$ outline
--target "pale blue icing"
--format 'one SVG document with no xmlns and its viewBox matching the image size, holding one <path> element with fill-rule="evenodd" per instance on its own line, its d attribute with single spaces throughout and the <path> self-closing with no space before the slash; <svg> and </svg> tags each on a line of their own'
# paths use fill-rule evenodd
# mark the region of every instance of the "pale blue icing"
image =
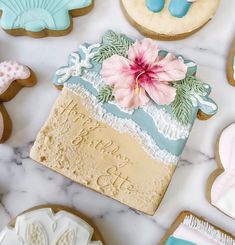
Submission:
<svg viewBox="0 0 235 245">
<path fill-rule="evenodd" d="M 160 149 L 165 150 L 170 153 L 177 156 L 181 155 L 187 141 L 187 139 L 170 140 L 159 132 L 155 125 L 152 117 L 141 108 L 135 110 L 133 114 L 128 113 L 122 110 L 114 104 L 106 103 L 101 106 L 108 112 L 120 118 L 128 119 L 132 120 L 140 126 L 142 130 L 148 133 L 153 139 Z M 71 76 L 65 83 L 77 85 L 76 84 L 82 85 L 89 93 L 95 96 L 99 95 L 96 89 L 92 84 L 84 80 L 79 76 Z M 198 103 L 192 110 L 192 118 L 189 127 L 190 130 L 198 113 L 198 109 L 202 111 L 208 115 L 214 115 L 217 109 L 217 106 L 215 110 L 211 109 L 211 107 Z M 86 69 L 87 71 L 91 71 L 99 74 L 101 70 L 102 65 L 92 61 L 92 68 Z M 191 75 L 195 74 L 197 69 L 197 65 L 188 68 L 188 74 Z M 208 89 L 207 93 L 204 98 L 205 102 L 210 102 L 215 105 L 213 101 L 207 97 L 211 90 L 209 85 L 207 85 Z M 164 108 L 170 115 L 172 110 L 170 106 L 161 106 L 156 104 L 157 109 Z M 62 84 L 58 81 L 61 77 L 61 75 L 55 75 L 54 80 L 54 85 L 60 85 Z M 84 53 L 80 48 L 77 53 L 81 55 L 81 59 L 84 59 Z M 167 51 L 160 51 L 160 55 L 164 57 L 167 53 Z M 71 55 L 68 64 L 71 67 L 73 64 Z M 195 64 L 192 61 L 183 59 L 186 64 L 191 63 Z M 89 47 L 89 44 L 85 44 L 86 47 Z M 67 67 L 63 67 L 58 70 L 60 70 Z"/>
<path fill-rule="evenodd" d="M 137 123 L 141 128 L 143 130 L 149 134 L 154 140 L 159 147 L 161 149 L 165 149 L 172 154 L 177 156 L 181 155 L 183 149 L 185 145 L 186 141 L 184 140 L 171 141 L 166 138 L 162 137 L 162 136 L 157 130 L 152 118 L 145 112 L 141 109 L 135 110 L 133 114 L 129 114 L 119 109 L 116 105 L 107 103 L 106 103 L 101 106 L 108 112 L 120 118 L 126 119 L 130 119 Z M 82 85 L 85 89 L 93 95 L 97 97 L 98 93 L 94 87 L 89 83 L 77 77 L 72 77 L 69 82 L 71 84 L 78 84 Z M 162 139 L 159 141 L 160 137 Z"/>
<path fill-rule="evenodd" d="M 163 9 L 165 2 L 165 0 L 146 0 L 146 4 L 147 6 L 151 11 L 157 13 L 155 12 L 159 12 Z"/>
<path fill-rule="evenodd" d="M 176 17 L 181 18 L 185 16 L 188 12 L 191 6 L 192 2 L 191 2 L 187 0 L 172 0 L 169 6 L 169 10 L 172 15 Z"/>
<path fill-rule="evenodd" d="M 39 32 L 45 29 L 59 31 L 68 29 L 71 25 L 69 11 L 72 10 L 88 7 L 92 4 L 92 0 L 0 0 L 0 9 L 2 12 L 1 20 L 1 24 L 2 28 L 7 30 L 20 29 L 24 29 L 28 31 L 35 32 Z"/>
<path fill-rule="evenodd" d="M 176 238 L 172 236 L 166 241 L 165 245 L 198 245 L 194 243 L 193 243 L 189 241 L 184 240 Z"/>
</svg>

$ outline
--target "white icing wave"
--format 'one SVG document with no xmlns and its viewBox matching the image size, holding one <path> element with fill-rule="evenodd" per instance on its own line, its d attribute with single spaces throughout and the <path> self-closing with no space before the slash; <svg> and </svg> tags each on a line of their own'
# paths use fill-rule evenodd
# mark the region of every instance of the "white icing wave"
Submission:
<svg viewBox="0 0 235 245">
<path fill-rule="evenodd" d="M 189 137 L 190 131 L 190 125 L 186 126 L 185 126 L 181 124 L 171 117 L 171 116 L 166 110 L 162 108 L 162 109 L 157 108 L 153 101 L 148 103 L 148 104 L 143 107 L 143 109 L 153 120 L 157 129 L 159 132 L 161 134 L 168 139 L 171 140 L 187 139 Z M 103 81 L 102 76 L 95 72 L 88 71 L 86 70 L 81 77 L 84 81 L 88 82 L 93 85 L 93 86 L 98 92 L 104 85 L 105 87 L 105 82 Z M 133 114 L 134 110 L 129 110 L 122 108 L 115 103 L 116 102 L 110 102 L 115 105 L 122 111 L 129 114 Z"/>
<path fill-rule="evenodd" d="M 168 113 L 167 113 L 165 109 L 157 109 L 155 104 L 154 106 L 154 102 L 150 102 L 142 108 L 144 111 L 151 116 L 158 130 L 162 135 L 170 140 L 188 139 L 190 132 L 190 125 L 186 126 L 184 126 L 171 117 L 172 116 Z"/>
<path fill-rule="evenodd" d="M 184 219 L 183 224 L 190 228 L 199 232 L 202 234 L 206 237 L 212 240 L 218 244 L 223 245 L 235 245 L 235 240 L 231 237 L 219 230 L 214 228 L 214 227 L 207 222 L 199 219 L 191 214 Z"/>
<path fill-rule="evenodd" d="M 97 98 L 82 87 L 78 85 L 66 84 L 65 87 L 71 90 L 77 94 L 82 98 L 82 102 L 84 106 L 87 110 L 95 119 L 104 123 L 108 125 L 118 131 L 124 133 L 128 133 L 135 138 L 136 138 L 146 152 L 155 160 L 159 160 L 166 164 L 177 164 L 179 157 L 172 154 L 165 150 L 160 149 L 156 144 L 152 137 L 145 132 L 132 120 L 119 118 L 110 113 L 107 113 L 105 109 L 100 105 L 102 104 L 97 103 Z"/>
<path fill-rule="evenodd" d="M 71 59 L 70 61 L 72 65 L 71 66 L 62 68 L 57 71 L 56 74 L 62 77 L 57 80 L 58 84 L 63 84 L 68 81 L 70 77 L 79 77 L 85 81 L 91 83 L 98 93 L 99 90 L 106 85 L 101 75 L 94 71 L 86 70 L 92 68 L 91 58 L 93 58 L 97 51 L 93 51 L 101 45 L 99 44 L 95 44 L 88 47 L 81 45 L 80 48 L 84 54 L 84 59 L 82 59 L 80 54 L 76 53 L 73 53 L 70 55 Z M 158 109 L 154 104 L 150 102 L 149 104 L 144 106 L 143 110 L 151 116 L 153 120 L 158 131 L 165 137 L 170 140 L 175 140 L 186 139 L 189 137 L 190 129 L 190 125 L 186 126 L 181 124 L 171 117 L 171 115 L 164 109 Z M 122 111 L 129 114 L 133 114 L 134 110 L 129 110 L 122 108 L 114 101 L 112 102 L 108 102 L 115 105 Z M 188 64 L 189 67 L 196 65 L 192 61 L 191 64 Z M 183 60 L 182 56 L 178 58 Z"/>
<path fill-rule="evenodd" d="M 7 227 L 0 233 L 0 245 L 25 245 L 23 244 L 31 245 L 50 245 L 54 244 L 59 245 L 102 245 L 101 241 L 91 241 L 94 231 L 92 227 L 80 218 L 74 215 L 64 211 L 61 211 L 55 214 L 54 214 L 52 210 L 48 208 L 44 208 L 29 212 L 19 216 L 16 221 L 15 228 Z"/>
</svg>

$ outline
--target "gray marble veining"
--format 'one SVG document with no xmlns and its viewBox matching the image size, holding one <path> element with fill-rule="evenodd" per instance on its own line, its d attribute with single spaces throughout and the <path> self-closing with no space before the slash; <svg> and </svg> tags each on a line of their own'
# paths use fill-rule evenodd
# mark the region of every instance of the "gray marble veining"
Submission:
<svg viewBox="0 0 235 245">
<path fill-rule="evenodd" d="M 54 203 L 73 207 L 91 217 L 99 227 L 108 245 L 156 245 L 181 210 L 189 210 L 204 216 L 212 222 L 235 234 L 235 221 L 227 217 L 210 205 L 206 199 L 206 182 L 210 174 L 216 167 L 214 159 L 214 146 L 218 133 L 226 126 L 235 121 L 235 89 L 227 83 L 225 71 L 227 54 L 234 35 L 235 19 L 234 11 L 235 7 L 235 1 L 223 0 L 216 16 L 208 25 L 199 32 L 191 37 L 181 41 L 169 42 L 158 42 L 161 47 L 178 52 L 195 61 L 199 66 L 198 76 L 212 86 L 212 97 L 218 103 L 219 111 L 217 115 L 209 121 L 203 122 L 197 121 L 170 186 L 159 209 L 153 217 L 147 216 L 92 191 L 82 187 L 32 161 L 29 157 L 29 151 L 38 131 L 47 117 L 52 105 L 59 93 L 53 87 L 51 82 L 54 71 L 59 67 L 66 63 L 68 54 L 77 48 L 81 42 L 97 42 L 107 29 L 113 29 L 118 32 L 124 32 L 134 38 L 139 38 L 140 34 L 127 23 L 120 9 L 118 1 L 110 0 L 97 0 L 95 9 L 89 15 L 74 20 L 75 24 L 73 32 L 65 37 L 36 40 L 27 37 L 17 38 L 11 37 L 0 30 L 0 48 L 1 60 L 16 59 L 30 66 L 38 76 L 38 85 L 33 88 L 21 90 L 17 97 L 6 105 L 14 123 L 14 129 L 12 137 L 6 144 L 0 146 L 0 228 L 4 227 L 14 216 L 26 209 L 39 204 Z M 105 18 L 101 16 L 105 13 Z"/>
</svg>

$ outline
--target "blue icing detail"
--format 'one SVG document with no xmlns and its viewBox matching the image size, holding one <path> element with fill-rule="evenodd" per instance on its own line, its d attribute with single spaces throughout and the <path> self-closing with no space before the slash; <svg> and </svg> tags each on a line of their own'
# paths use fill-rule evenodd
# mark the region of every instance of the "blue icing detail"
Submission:
<svg viewBox="0 0 235 245">
<path fill-rule="evenodd" d="M 189 241 L 184 240 L 175 238 L 176 237 L 171 236 L 166 242 L 165 245 L 198 245 L 194 243 L 193 243 Z"/>
<path fill-rule="evenodd" d="M 57 31 L 64 30 L 68 29 L 70 25 L 70 20 L 69 11 L 87 7 L 92 4 L 92 0 L 8 0 L 6 1 L 0 0 L 0 10 L 2 11 L 1 22 L 1 26 L 5 29 L 19 29 L 21 28 L 33 32 L 39 32 L 45 29 L 53 30 Z"/>
<path fill-rule="evenodd" d="M 155 12 L 159 12 L 163 9 L 165 2 L 165 0 L 146 0 L 146 4 L 149 9 L 150 10 L 152 10 L 150 11 L 157 13 Z"/>
<path fill-rule="evenodd" d="M 107 112 L 112 114 L 120 118 L 127 119 L 131 119 L 141 127 L 141 129 L 148 133 L 153 139 L 159 147 L 161 149 L 165 149 L 169 152 L 177 156 L 180 156 L 184 147 L 187 141 L 183 140 L 171 141 L 166 138 L 162 137 L 162 136 L 157 130 L 152 118 L 145 112 L 141 109 L 135 110 L 134 114 L 129 114 L 122 111 L 115 105 L 107 103 L 102 105 L 102 106 Z M 70 79 L 70 84 L 75 84 L 79 83 L 81 85 L 94 96 L 97 96 L 98 94 L 95 88 L 89 83 L 85 81 L 80 78 L 76 78 L 74 77 Z"/>
<path fill-rule="evenodd" d="M 140 108 L 134 111 L 134 113 L 132 114 L 125 112 L 115 105 L 110 103 L 100 104 L 107 112 L 112 114 L 119 118 L 130 119 L 139 125 L 141 129 L 150 135 L 160 149 L 165 150 L 173 155 L 180 156 L 185 146 L 187 139 L 170 140 L 166 137 L 160 132 L 158 130 L 154 122 L 154 119 L 146 112 Z M 94 96 L 98 95 L 96 88 L 90 83 L 81 78 L 81 76 L 85 70 L 99 74 L 102 67 L 102 65 L 92 61 L 90 69 L 84 68 L 80 74 L 81 75 L 74 76 L 70 75 L 70 76 L 65 83 L 74 85 L 79 84 L 83 87 Z M 211 109 L 211 107 L 207 105 L 210 103 L 215 106 L 214 102 L 210 99 L 208 97 L 211 89 L 209 85 L 205 85 L 207 89 L 207 95 L 198 97 L 194 102 L 196 103 L 192 110 L 192 116 L 189 131 L 192 126 L 197 115 L 199 109 L 207 114 L 211 115 L 214 114 L 217 109 Z M 196 64 L 189 60 L 185 60 L 182 56 L 180 56 L 186 64 L 191 64 L 188 68 L 188 74 L 193 75 L 197 72 L 197 68 Z M 172 110 L 171 106 L 162 106 L 155 104 L 156 108 L 163 109 L 171 115 L 172 114 Z M 62 85 L 59 81 L 63 75 L 61 73 L 57 73 L 54 80 L 54 85 Z M 63 67 L 57 71 L 69 69 L 69 68 L 74 66 L 73 56 L 70 55 L 69 62 L 69 67 Z M 84 51 L 80 48 L 76 54 L 79 54 L 82 61 L 85 57 Z M 165 56 L 168 52 L 163 50 L 159 52 L 161 56 Z M 94 45 L 84 44 L 86 48 L 92 47 Z M 94 47 L 94 51 L 98 49 Z"/>
<path fill-rule="evenodd" d="M 187 0 L 172 0 L 169 6 L 169 10 L 172 15 L 176 17 L 181 18 L 185 16 L 188 12 L 192 4 L 192 3 Z"/>
</svg>

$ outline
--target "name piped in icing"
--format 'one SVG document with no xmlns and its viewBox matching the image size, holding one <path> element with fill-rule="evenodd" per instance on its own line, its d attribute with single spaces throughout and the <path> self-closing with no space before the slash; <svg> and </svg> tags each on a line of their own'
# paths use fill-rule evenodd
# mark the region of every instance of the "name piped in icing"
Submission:
<svg viewBox="0 0 235 245">
<path fill-rule="evenodd" d="M 220 163 L 223 167 L 223 173 L 218 176 L 215 180 L 212 186 L 211 191 L 211 203 L 223 212 L 234 219 L 235 219 L 235 151 L 234 153 L 235 145 L 235 124 L 232 124 L 222 132 L 219 141 L 219 148 L 218 148 L 220 159 Z"/>
<path fill-rule="evenodd" d="M 184 17 L 188 12 L 193 2 L 197 1 L 195 0 L 171 0 L 171 1 L 168 8 L 170 13 L 172 14 L 172 16 L 180 18 Z M 146 0 L 146 4 L 149 9 L 150 10 L 155 13 L 157 13 L 161 11 L 164 7 L 165 3 L 165 0 Z"/>
<path fill-rule="evenodd" d="M 45 29 L 53 30 L 57 31 L 64 30 L 68 29 L 70 25 L 70 20 L 69 11 L 77 10 L 88 7 L 92 4 L 92 0 L 16 0 L 8 0 L 6 1 L 0 1 L 0 10 L 2 11 L 1 20 L 1 26 L 7 30 L 22 29 L 33 32 L 39 32 Z"/>
<path fill-rule="evenodd" d="M 64 211 L 61 211 L 55 214 L 51 209 L 41 209 L 26 213 L 17 217 L 15 227 L 6 227 L 0 234 L 0 245 L 26 244 L 31 245 L 50 245 L 54 244 L 59 245 L 102 245 L 101 241 L 91 241 L 94 231 L 92 227 L 83 220 L 76 216 Z"/>
</svg>

